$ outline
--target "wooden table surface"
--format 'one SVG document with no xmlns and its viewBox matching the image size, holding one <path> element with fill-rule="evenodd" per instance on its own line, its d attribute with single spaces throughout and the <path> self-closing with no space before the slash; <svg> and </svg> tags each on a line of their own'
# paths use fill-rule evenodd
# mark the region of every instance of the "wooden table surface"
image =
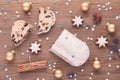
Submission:
<svg viewBox="0 0 120 80">
<path fill-rule="evenodd" d="M 108 60 L 107 54 L 112 50 L 108 48 L 110 47 L 108 46 L 112 44 L 112 40 L 116 39 L 120 40 L 120 27 L 119 20 L 116 21 L 115 18 L 120 12 L 120 0 L 89 0 L 91 5 L 91 6 L 90 10 L 86 14 L 81 11 L 80 8 L 80 4 L 86 0 L 72 0 L 68 6 L 66 6 L 66 3 L 69 3 L 68 0 L 56 0 L 56 4 L 54 4 L 54 0 L 11 0 L 11 2 L 7 2 L 7 0 L 0 0 L 0 9 L 4 9 L 5 7 L 5 10 L 0 10 L 0 14 L 1 12 L 2 14 L 0 17 L 0 31 L 1 29 L 0 38 L 0 66 L 4 65 L 5 67 L 6 68 L 2 70 L 0 67 L 0 80 L 7 80 L 6 75 L 10 76 L 13 80 L 35 80 L 38 78 L 42 79 L 43 78 L 46 80 L 56 80 L 48 67 L 47 69 L 25 72 L 21 77 L 17 71 L 17 66 L 18 64 L 25 63 L 29 62 L 28 57 L 29 53 L 31 52 L 26 52 L 29 47 L 31 42 L 33 42 L 38 41 L 41 45 L 42 52 L 39 52 L 39 55 L 33 55 L 32 57 L 32 61 L 36 61 L 46 59 L 52 63 L 52 65 L 55 61 L 57 63 L 56 68 L 59 68 L 63 70 L 64 77 L 61 79 L 66 80 L 73 80 L 75 79 L 70 79 L 66 76 L 70 73 L 74 73 L 77 74 L 77 80 L 88 80 L 91 78 L 94 80 L 120 80 L 120 67 L 119 69 L 120 63 L 120 59 L 117 54 L 119 53 L 118 51 L 116 55 L 113 52 L 112 56 L 111 54 L 112 60 Z M 82 66 L 78 67 L 73 67 L 71 66 L 60 58 L 48 51 L 60 34 L 65 28 L 74 34 L 77 34 L 77 37 L 86 42 L 90 48 L 91 53 L 90 54 L 89 60 Z M 55 12 L 59 12 L 56 14 L 57 20 L 55 26 L 53 27 L 49 33 L 37 36 L 37 25 L 34 24 L 38 21 L 38 8 L 40 7 L 46 8 L 48 7 Z M 34 27 L 29 37 L 23 44 L 18 47 L 15 47 L 10 37 L 11 27 L 16 20 L 25 20 L 32 24 Z M 71 21 L 74 17 L 76 15 L 81 15 L 83 18 L 85 23 L 89 24 L 90 25 L 90 29 L 86 30 L 86 29 L 81 27 L 79 28 L 73 28 Z M 106 48 L 100 48 L 95 44 L 96 38 L 100 37 L 101 35 L 106 36 L 110 42 Z M 91 31 L 91 28 L 93 24 L 93 20 L 92 22 L 93 17 L 92 15 L 97 12 L 102 15 L 103 19 L 102 18 L 102 23 L 96 26 L 95 31 Z M 30 1 L 32 2 L 32 6 L 31 15 L 29 15 L 25 14 L 21 8 L 21 6 L 24 1 Z M 97 57 L 101 60 L 102 67 L 99 71 L 95 72 L 91 65 L 92 65 L 93 60 L 96 56 Z M 105 28 L 107 22 L 109 22 L 115 24 L 117 28 L 115 33 L 114 36 L 110 35 L 106 30 L 106 26 Z M 5 54 L 12 49 L 14 49 L 16 53 L 14 62 L 7 62 L 5 59 Z M 103 7 L 101 11 L 98 10 L 97 5 L 104 5 L 104 4 L 109 1 L 112 3 L 108 6 L 113 8 L 110 10 L 106 11 Z M 89 37 L 94 39 L 91 41 L 86 39 Z M 59 26 L 63 26 L 63 28 L 59 30 Z M 70 9 L 72 12 L 72 14 L 69 13 Z M 120 48 L 119 44 L 116 48 Z M 43 41 L 39 42 L 39 40 L 40 39 Z M 17 10 L 20 13 L 16 13 Z M 47 41 L 46 38 L 50 38 Z M 24 52 L 24 55 L 20 54 Z M 81 72 L 81 69 L 85 71 Z M 111 67 L 107 67 L 110 66 L 111 64 Z"/>
</svg>

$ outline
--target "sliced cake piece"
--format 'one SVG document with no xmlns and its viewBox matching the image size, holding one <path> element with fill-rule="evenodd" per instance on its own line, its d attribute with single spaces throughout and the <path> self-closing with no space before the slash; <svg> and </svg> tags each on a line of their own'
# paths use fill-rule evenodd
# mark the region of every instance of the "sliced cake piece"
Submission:
<svg viewBox="0 0 120 80">
<path fill-rule="evenodd" d="M 46 9 L 40 7 L 39 10 L 39 14 L 38 27 L 38 34 L 46 33 L 50 31 L 51 27 L 55 24 L 56 20 L 56 18 L 54 12 L 50 10 Z"/>
<path fill-rule="evenodd" d="M 30 30 L 33 26 L 27 22 L 23 20 L 19 20 L 13 23 L 15 24 L 12 26 L 11 37 L 13 41 L 15 44 L 15 46 L 17 46 L 21 44 L 26 38 L 28 35 L 30 31 Z"/>
</svg>

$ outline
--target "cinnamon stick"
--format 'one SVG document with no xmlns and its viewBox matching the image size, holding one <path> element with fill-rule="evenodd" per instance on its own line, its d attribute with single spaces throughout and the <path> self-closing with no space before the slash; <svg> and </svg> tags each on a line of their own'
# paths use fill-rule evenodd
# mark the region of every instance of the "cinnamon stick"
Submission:
<svg viewBox="0 0 120 80">
<path fill-rule="evenodd" d="M 44 61 L 40 61 L 28 63 L 18 65 L 18 72 L 23 72 L 30 71 L 34 70 L 39 69 L 47 68 L 47 60 L 42 60 Z"/>
</svg>

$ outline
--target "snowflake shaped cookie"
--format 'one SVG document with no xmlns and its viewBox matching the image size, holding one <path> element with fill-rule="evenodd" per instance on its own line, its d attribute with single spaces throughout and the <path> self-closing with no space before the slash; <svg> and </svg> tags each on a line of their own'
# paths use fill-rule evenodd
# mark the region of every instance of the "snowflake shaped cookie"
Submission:
<svg viewBox="0 0 120 80">
<path fill-rule="evenodd" d="M 74 19 L 72 19 L 73 23 L 73 26 L 77 26 L 78 27 L 83 24 L 83 18 L 82 20 L 81 16 L 79 16 L 77 17 L 76 15 Z"/>
<path fill-rule="evenodd" d="M 95 43 L 99 45 L 99 49 L 101 47 L 105 47 L 106 44 L 108 44 L 107 38 L 104 38 L 102 35 L 100 38 L 96 38 L 99 40 Z"/>
<path fill-rule="evenodd" d="M 32 51 L 30 52 L 37 54 L 39 50 L 40 52 L 41 48 L 40 50 L 40 44 L 37 44 L 37 40 L 35 43 L 31 43 L 31 46 L 28 48 Z"/>
</svg>

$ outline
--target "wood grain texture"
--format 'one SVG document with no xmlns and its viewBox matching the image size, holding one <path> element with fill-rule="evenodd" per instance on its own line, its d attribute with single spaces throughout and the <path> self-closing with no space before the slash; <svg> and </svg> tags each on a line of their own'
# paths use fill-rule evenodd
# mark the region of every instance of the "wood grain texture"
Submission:
<svg viewBox="0 0 120 80">
<path fill-rule="evenodd" d="M 53 0 L 17 0 L 19 1 L 13 0 L 9 3 L 5 0 L 0 0 L 0 8 L 5 7 L 5 11 L 1 11 L 0 12 L 1 13 L 3 13 L 3 14 L 0 18 L 0 30 L 7 32 L 4 36 L 1 32 L 0 37 L 0 65 L 4 65 L 8 68 L 7 72 L 1 69 L 0 70 L 0 80 L 6 80 L 6 75 L 10 75 L 13 79 L 14 80 L 23 80 L 21 79 L 25 78 L 28 80 L 36 80 L 36 78 L 44 78 L 47 80 L 55 80 L 54 76 L 53 75 L 49 69 L 40 70 L 28 72 L 26 72 L 21 78 L 17 72 L 17 65 L 22 63 L 26 63 L 29 62 L 28 57 L 29 53 L 25 52 L 29 47 L 31 42 L 39 41 L 37 40 L 42 38 L 42 42 L 40 42 L 42 46 L 42 52 L 41 52 L 36 56 L 32 56 L 32 61 L 36 61 L 46 59 L 51 62 L 57 62 L 57 66 L 55 67 L 63 69 L 64 75 L 62 79 L 65 80 L 69 80 L 66 75 L 67 74 L 73 72 L 77 74 L 77 79 L 80 80 L 89 80 L 89 77 L 91 77 L 95 80 L 104 80 L 109 77 L 109 80 L 120 80 L 120 68 L 118 69 L 117 70 L 116 65 L 120 65 L 120 57 L 119 59 L 115 53 L 113 56 L 116 59 L 109 61 L 106 56 L 107 54 L 110 50 L 108 48 L 102 49 L 104 48 L 99 49 L 97 45 L 95 45 L 96 38 L 101 36 L 101 34 L 108 37 L 108 40 L 112 40 L 112 39 L 116 38 L 120 40 L 120 26 L 119 22 L 120 20 L 116 21 L 115 18 L 119 13 L 120 7 L 120 0 L 90 0 L 91 7 L 88 13 L 86 14 L 80 11 L 80 4 L 86 0 L 72 0 L 68 7 L 64 4 L 68 1 L 66 0 L 55 0 L 58 2 L 55 4 L 53 4 Z M 86 64 L 80 67 L 73 67 L 68 64 L 60 58 L 50 52 L 49 53 L 49 49 L 63 30 L 65 28 L 67 29 L 74 34 L 78 34 L 77 37 L 84 41 L 89 45 L 91 53 L 90 57 Z M 49 33 L 42 35 L 38 36 L 37 33 L 37 27 L 34 23 L 38 21 L 38 7 L 42 7 L 47 8 L 45 7 L 50 7 L 51 10 L 60 12 L 55 16 L 57 17 L 57 21 L 55 25 Z M 32 24 L 34 27 L 30 36 L 29 37 L 23 44 L 16 48 L 15 47 L 10 37 L 11 27 L 16 20 L 21 20 L 19 19 L 25 20 Z M 92 26 L 93 24 L 92 20 L 92 16 L 94 12 L 98 12 L 102 15 L 103 19 L 101 24 L 97 25 L 94 32 L 90 31 L 92 30 L 87 30 L 83 28 L 82 27 L 78 29 L 72 27 L 71 19 L 73 19 L 75 15 L 82 15 L 86 23 Z M 21 6 L 24 1 L 30 1 L 33 3 L 32 7 L 31 14 L 30 16 L 25 14 L 24 13 L 21 8 Z M 102 64 L 102 68 L 100 71 L 96 72 L 92 69 L 91 65 L 93 60 L 96 56 L 100 58 Z M 116 36 L 111 37 L 110 34 L 106 31 L 106 27 L 105 27 L 107 22 L 113 23 L 116 25 L 117 29 L 115 35 Z M 9 63 L 5 60 L 5 54 L 12 49 L 15 49 L 16 55 L 15 59 L 13 62 Z M 114 9 L 107 11 L 103 10 L 99 12 L 96 6 L 98 4 L 103 5 L 106 1 L 110 1 L 111 2 L 110 6 Z M 94 39 L 93 41 L 89 41 L 88 42 L 87 37 L 93 37 Z M 20 18 L 15 17 L 17 16 L 16 11 L 19 11 Z M 58 28 L 59 24 L 63 26 L 62 30 Z M 69 10 L 71 10 L 74 12 L 71 14 L 69 14 Z M 107 68 L 109 64 L 112 64 L 111 68 Z M 12 19 L 8 19 L 8 16 L 12 16 Z M 47 42 L 46 37 L 50 37 L 48 41 Z M 94 72 L 93 76 L 90 75 L 91 72 Z M 111 72 L 109 76 L 108 77 L 107 72 Z M 21 53 L 23 52 L 25 53 L 22 57 Z M 84 72 L 79 71 L 83 68 Z M 7 45 L 7 48 L 4 48 L 4 45 Z M 4 13 L 5 12 L 7 12 L 7 15 L 4 15 Z"/>
</svg>

